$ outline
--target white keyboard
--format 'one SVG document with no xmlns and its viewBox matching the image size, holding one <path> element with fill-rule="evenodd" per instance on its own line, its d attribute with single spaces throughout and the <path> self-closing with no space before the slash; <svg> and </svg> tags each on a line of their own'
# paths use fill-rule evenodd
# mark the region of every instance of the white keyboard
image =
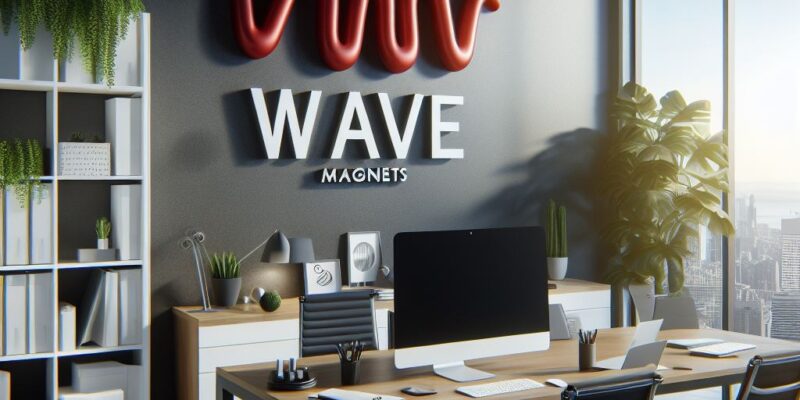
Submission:
<svg viewBox="0 0 800 400">
<path fill-rule="evenodd" d="M 724 342 L 705 346 L 697 347 L 690 349 L 690 354 L 711 357 L 727 357 L 739 352 L 756 348 L 756 345 L 730 342 Z"/>
<path fill-rule="evenodd" d="M 476 398 L 521 391 L 539 388 L 543 387 L 544 385 L 536 381 L 528 379 L 511 379 L 513 380 L 508 380 L 476 385 L 458 387 L 456 391 L 470 397 Z"/>
</svg>

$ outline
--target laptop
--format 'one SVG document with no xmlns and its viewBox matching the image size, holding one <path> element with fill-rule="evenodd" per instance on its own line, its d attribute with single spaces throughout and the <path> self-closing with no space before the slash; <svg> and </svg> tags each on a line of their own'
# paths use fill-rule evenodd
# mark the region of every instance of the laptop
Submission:
<svg viewBox="0 0 800 400">
<path fill-rule="evenodd" d="M 663 320 L 660 319 L 641 323 L 636 327 L 633 340 L 625 356 L 614 357 L 596 362 L 594 366 L 596 368 L 614 370 L 643 367 L 649 364 L 658 365 L 658 369 L 666 369 L 658 364 L 664 349 L 667 343 L 666 341 L 656 341 Z"/>
</svg>

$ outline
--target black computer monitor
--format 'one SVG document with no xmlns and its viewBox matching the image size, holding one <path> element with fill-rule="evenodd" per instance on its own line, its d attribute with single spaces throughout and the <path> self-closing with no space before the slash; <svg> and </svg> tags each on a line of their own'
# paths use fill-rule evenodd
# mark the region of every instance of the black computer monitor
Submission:
<svg viewBox="0 0 800 400">
<path fill-rule="evenodd" d="M 463 367 L 464 360 L 543 350 L 549 348 L 548 288 L 544 230 L 540 227 L 521 227 L 451 231 L 400 233 L 394 237 L 395 333 L 395 363 L 398 368 L 432 365 L 437 374 L 459 381 L 482 379 L 493 375 Z"/>
</svg>

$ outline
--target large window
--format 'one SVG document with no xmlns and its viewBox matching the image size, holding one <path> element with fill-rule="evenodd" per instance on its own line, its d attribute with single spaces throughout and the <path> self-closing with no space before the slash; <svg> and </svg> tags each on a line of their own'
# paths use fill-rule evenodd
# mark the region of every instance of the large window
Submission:
<svg viewBox="0 0 800 400">
<path fill-rule="evenodd" d="M 735 98 L 735 141 L 734 145 L 735 177 L 735 218 L 737 233 L 734 246 L 735 297 L 732 329 L 742 332 L 800 341 L 800 58 L 797 45 L 800 41 L 800 3 L 795 0 L 770 0 L 768 6 L 761 0 L 736 0 L 735 17 L 735 74 L 734 78 Z"/>
<path fill-rule="evenodd" d="M 687 102 L 699 100 L 710 100 L 712 108 L 711 133 L 720 132 L 723 128 L 724 105 L 723 18 L 723 0 L 641 0 L 641 84 L 649 89 L 655 96 L 660 97 L 672 90 L 680 90 Z M 695 255 L 686 260 L 685 271 L 685 288 L 695 300 L 702 325 L 715 328 L 722 328 L 723 296 L 722 238 L 701 229 L 700 236 L 694 243 Z"/>
</svg>

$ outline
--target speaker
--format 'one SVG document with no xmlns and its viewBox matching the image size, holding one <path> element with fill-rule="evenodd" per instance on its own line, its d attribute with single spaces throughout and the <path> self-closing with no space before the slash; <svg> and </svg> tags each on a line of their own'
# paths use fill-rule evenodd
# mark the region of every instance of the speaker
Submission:
<svg viewBox="0 0 800 400">
<path fill-rule="evenodd" d="M 382 257 L 380 232 L 351 232 L 347 234 L 347 257 L 349 284 L 351 286 L 359 286 L 373 283 L 376 281 L 378 273 L 382 265 Z"/>
</svg>

